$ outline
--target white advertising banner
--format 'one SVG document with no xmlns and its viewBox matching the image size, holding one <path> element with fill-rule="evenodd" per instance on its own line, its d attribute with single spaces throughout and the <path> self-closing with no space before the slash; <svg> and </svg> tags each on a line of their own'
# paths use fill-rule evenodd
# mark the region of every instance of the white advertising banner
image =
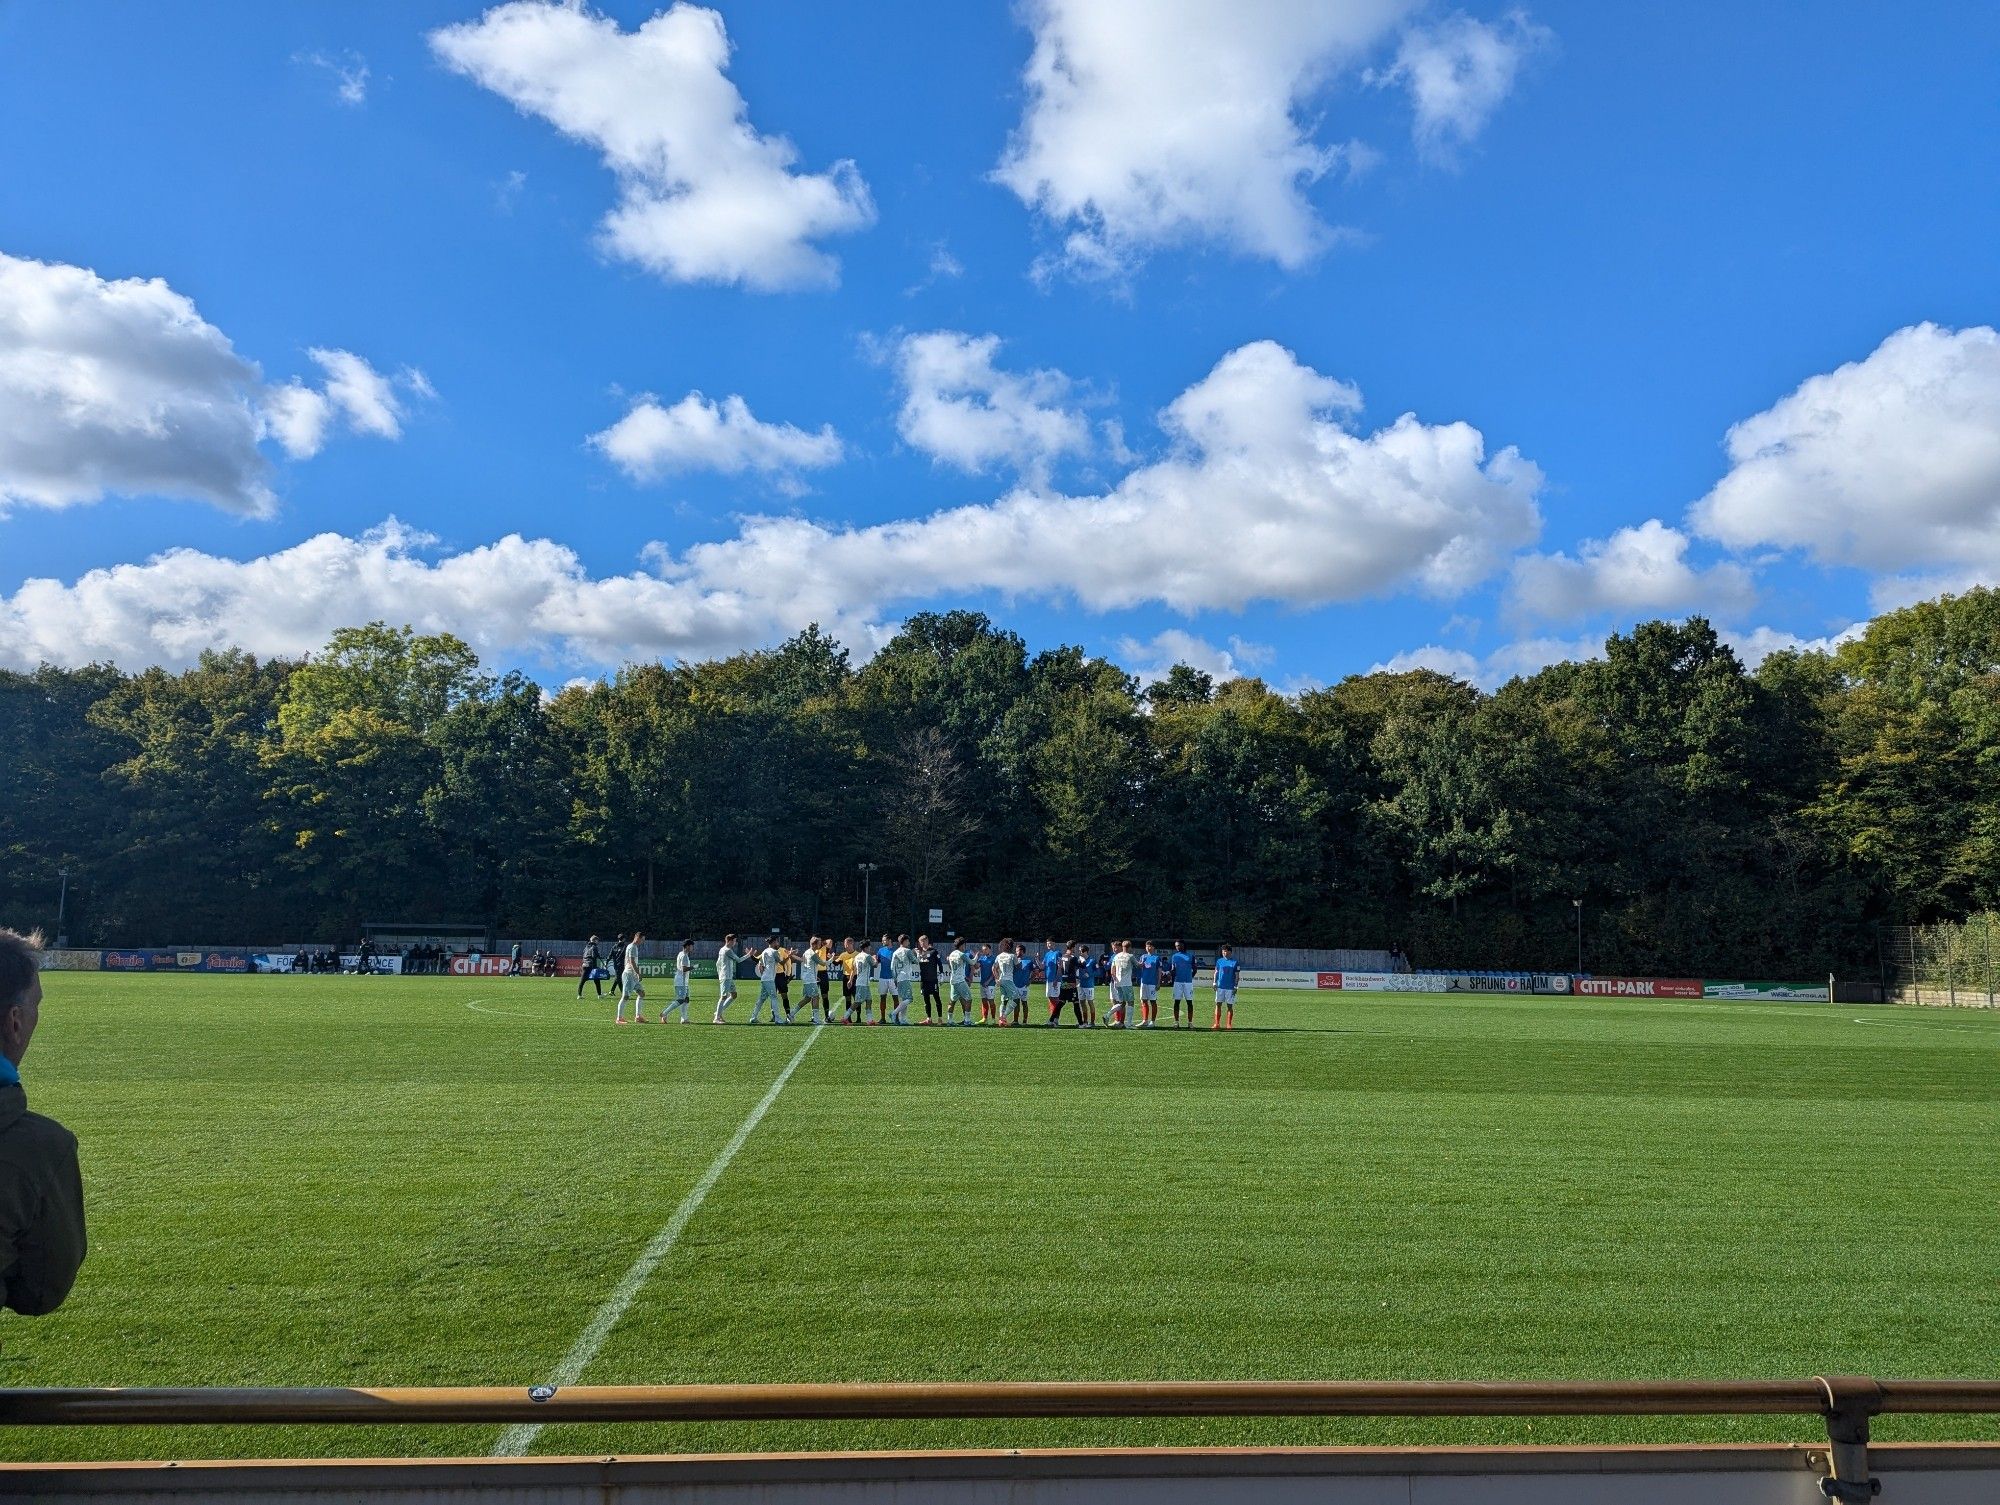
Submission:
<svg viewBox="0 0 2000 1505">
<path fill-rule="evenodd" d="M 1360 992 L 1440 993 L 1447 991 L 1447 979 L 1440 974 L 1361 972 L 1345 971 L 1340 974 L 1343 991 Z"/>
<path fill-rule="evenodd" d="M 1315 990 L 1322 986 L 1320 979 L 1323 975 L 1329 976 L 1337 974 L 1320 974 L 1309 972 L 1258 970 L 1245 969 L 1241 974 L 1241 987 L 1248 988 Z"/>
</svg>

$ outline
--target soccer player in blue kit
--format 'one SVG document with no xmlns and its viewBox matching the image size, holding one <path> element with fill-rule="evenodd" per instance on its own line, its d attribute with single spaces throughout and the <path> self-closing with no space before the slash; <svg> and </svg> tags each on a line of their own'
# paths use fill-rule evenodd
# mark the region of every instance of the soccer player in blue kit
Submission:
<svg viewBox="0 0 2000 1505">
<path fill-rule="evenodd" d="M 1157 1016 L 1157 995 L 1162 961 L 1153 942 L 1147 941 L 1138 962 L 1140 1009 L 1140 1029 L 1156 1028 Z"/>
<path fill-rule="evenodd" d="M 1195 961 L 1181 940 L 1173 941 L 1173 950 L 1168 960 L 1172 986 L 1174 1026 L 1181 1028 L 1182 1004 L 1186 1004 L 1186 1028 L 1193 1029 L 1195 1024 L 1195 996 L 1194 989 Z"/>
<path fill-rule="evenodd" d="M 1233 1029 L 1234 1005 L 1240 969 L 1229 945 L 1222 945 L 1214 967 L 1214 987 L 1215 1009 L 1212 1029 Z"/>
<path fill-rule="evenodd" d="M 1079 986 L 1077 1008 L 1080 1024 L 1086 1028 L 1095 1028 L 1097 1023 L 1096 991 L 1100 962 L 1087 944 L 1079 949 Z"/>
</svg>

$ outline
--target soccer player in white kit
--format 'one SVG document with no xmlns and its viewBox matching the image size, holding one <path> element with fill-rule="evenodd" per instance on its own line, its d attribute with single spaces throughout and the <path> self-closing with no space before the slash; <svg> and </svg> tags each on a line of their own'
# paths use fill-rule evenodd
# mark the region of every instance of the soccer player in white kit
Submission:
<svg viewBox="0 0 2000 1505">
<path fill-rule="evenodd" d="M 1105 1023 L 1112 1027 L 1132 1028 L 1132 1003 L 1134 964 L 1129 941 L 1119 941 L 1111 960 L 1111 982 L 1110 986 L 1112 1007 Z"/>
<path fill-rule="evenodd" d="M 635 932 L 625 949 L 614 1023 L 625 1024 L 624 1009 L 628 996 L 633 1002 L 633 1023 L 646 1022 L 643 1012 L 643 978 L 639 970 L 639 947 L 644 935 Z"/>
<path fill-rule="evenodd" d="M 899 936 L 891 958 L 891 972 L 894 984 L 896 1001 L 891 1017 L 893 1023 L 900 1025 L 908 1025 L 907 1010 L 913 1000 L 919 970 L 917 954 L 909 944 L 909 935 Z"/>
<path fill-rule="evenodd" d="M 1002 939 L 993 960 L 995 976 L 1000 998 L 998 1025 L 1005 1027 L 1024 1019 L 1021 1001 L 1024 995 L 1014 980 L 1017 962 L 1012 939 Z"/>
<path fill-rule="evenodd" d="M 802 990 L 800 1008 L 809 1011 L 810 1022 L 823 1024 L 827 1020 L 822 1010 L 822 999 L 818 976 L 821 940 L 816 935 L 808 939 L 807 945 L 798 960 L 798 975 Z M 787 1016 L 787 1023 L 796 1014 L 795 1010 Z"/>
<path fill-rule="evenodd" d="M 757 956 L 756 971 L 759 981 L 759 989 L 749 1022 L 754 1025 L 760 1022 L 760 1015 L 767 1007 L 772 1024 L 784 1023 L 779 1007 L 779 996 L 776 979 L 781 960 L 776 942 L 772 939 Z"/>
<path fill-rule="evenodd" d="M 948 996 L 946 1022 L 970 1026 L 973 1022 L 973 1006 L 968 964 L 970 960 L 961 942 L 955 942 L 945 959 Z M 953 1020 L 951 1016 L 953 1009 L 962 1011 L 962 1017 Z"/>
<path fill-rule="evenodd" d="M 737 971 L 740 964 L 752 960 L 749 953 L 736 951 L 737 937 L 732 933 L 726 935 L 717 955 L 717 969 L 719 985 L 718 1003 L 712 1022 L 717 1024 L 724 1023 L 724 1011 L 738 996 L 736 983 Z"/>
<path fill-rule="evenodd" d="M 663 1007 L 660 1017 L 661 1022 L 665 1022 L 667 1009 L 679 1009 L 680 1023 L 687 1024 L 690 999 L 690 989 L 694 966 L 693 941 L 688 939 L 683 942 L 674 962 L 674 997 L 672 1003 Z"/>
<path fill-rule="evenodd" d="M 854 994 L 854 1004 L 855 1016 L 864 1022 L 879 1023 L 881 1018 L 872 1021 L 867 1019 L 870 1004 L 874 1001 L 873 981 L 877 963 L 876 954 L 864 943 L 853 952 Z"/>
</svg>

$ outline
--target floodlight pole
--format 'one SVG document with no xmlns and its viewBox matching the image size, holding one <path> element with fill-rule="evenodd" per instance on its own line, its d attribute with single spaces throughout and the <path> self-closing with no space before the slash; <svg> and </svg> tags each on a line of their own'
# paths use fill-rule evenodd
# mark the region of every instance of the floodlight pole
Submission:
<svg viewBox="0 0 2000 1505">
<path fill-rule="evenodd" d="M 66 900 L 68 867 L 59 867 L 58 872 L 60 881 L 58 914 L 56 927 L 58 947 L 66 945 L 67 941 L 65 921 L 66 911 Z"/>
<path fill-rule="evenodd" d="M 1583 901 L 1581 897 L 1572 899 L 1575 914 L 1577 958 L 1576 971 L 1579 976 L 1583 973 Z"/>
<path fill-rule="evenodd" d="M 858 863 L 858 870 L 862 873 L 864 884 L 864 912 L 862 930 L 864 938 L 870 933 L 870 899 L 872 874 L 880 865 L 870 862 Z"/>
</svg>

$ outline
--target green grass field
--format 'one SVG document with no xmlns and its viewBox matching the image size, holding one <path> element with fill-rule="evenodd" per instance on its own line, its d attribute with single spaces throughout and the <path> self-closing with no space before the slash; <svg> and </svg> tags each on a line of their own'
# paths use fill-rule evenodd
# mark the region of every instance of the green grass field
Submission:
<svg viewBox="0 0 2000 1505">
<path fill-rule="evenodd" d="M 1816 1372 L 1993 1376 L 2000 1360 L 2000 1015 L 1864 1007 L 1276 993 L 1246 996 L 1234 1034 L 827 1028 L 584 1374 L 587 1383 L 1012 1378 L 1798 1377 Z M 613 1029 L 609 1009 L 559 981 L 56 976 L 25 1073 L 31 1102 L 82 1136 L 94 1251 L 69 1305 L 48 1319 L 0 1319 L 0 1382 L 9 1385 L 531 1384 L 545 1377 L 807 1038 L 804 1030 L 695 1025 Z M 555 1428 L 537 1451 L 592 1454 L 732 1448 L 1325 1441 L 1518 1441 L 1813 1436 L 1809 1420 L 1114 1421 Z M 0 1433 L 8 1458 L 485 1453 L 498 1428 L 75 1430 Z M 1984 1421 L 1950 1417 L 1882 1423 L 1883 1437 L 1995 1435 Z"/>
</svg>

